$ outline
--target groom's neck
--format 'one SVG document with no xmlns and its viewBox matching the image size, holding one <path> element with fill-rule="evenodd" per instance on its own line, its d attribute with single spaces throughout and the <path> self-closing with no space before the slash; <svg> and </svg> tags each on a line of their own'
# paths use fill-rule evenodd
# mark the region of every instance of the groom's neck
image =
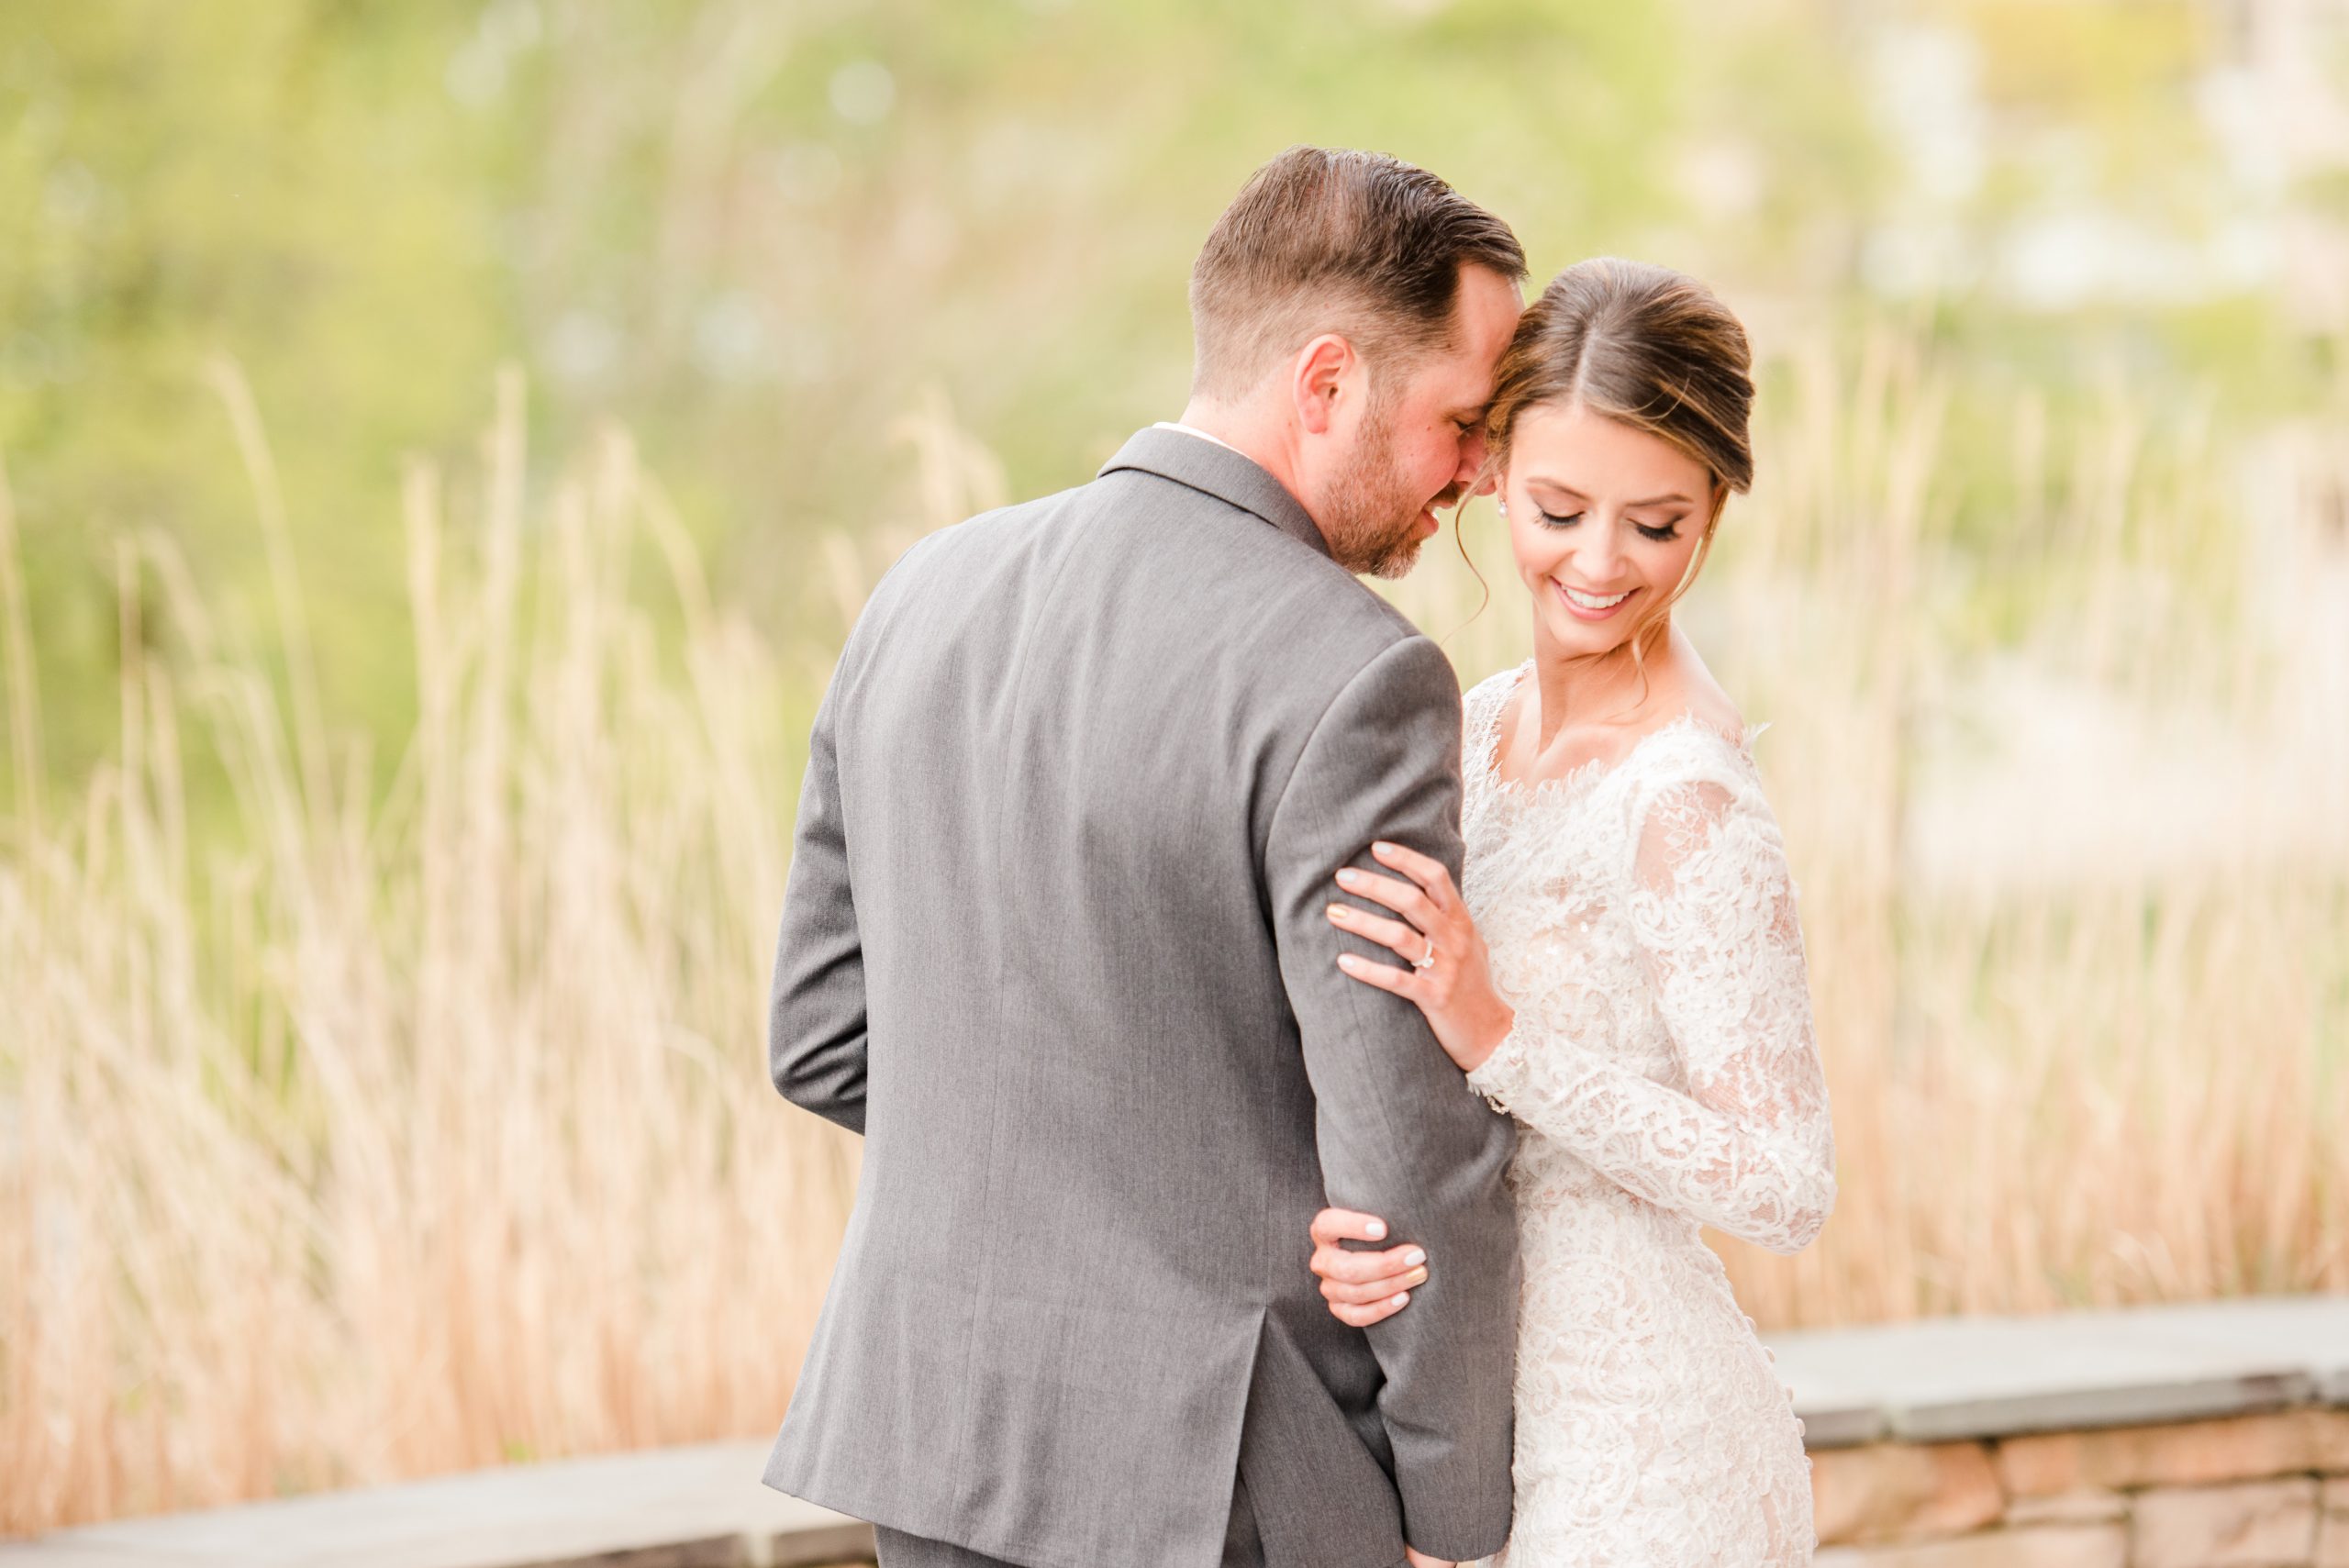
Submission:
<svg viewBox="0 0 2349 1568">
<path fill-rule="evenodd" d="M 1310 513 L 1300 475 L 1299 455 L 1293 424 L 1276 415 L 1247 405 L 1224 404 L 1194 398 L 1187 403 L 1177 422 L 1225 443 L 1264 468 Z"/>
</svg>

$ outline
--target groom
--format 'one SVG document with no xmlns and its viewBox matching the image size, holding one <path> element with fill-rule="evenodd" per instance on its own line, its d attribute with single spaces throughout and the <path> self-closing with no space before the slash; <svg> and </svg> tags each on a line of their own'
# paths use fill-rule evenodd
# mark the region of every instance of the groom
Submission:
<svg viewBox="0 0 2349 1568">
<path fill-rule="evenodd" d="M 1482 462 L 1480 412 L 1517 315 L 1524 260 L 1509 228 L 1423 170 L 1372 154 L 1297 147 L 1259 170 L 1211 231 L 1191 277 L 1197 365 L 1184 420 L 1138 432 L 1088 485 L 972 519 L 920 541 L 882 580 L 848 641 L 814 726 L 773 981 L 771 1070 L 785 1097 L 864 1136 L 862 1181 L 827 1302 L 764 1481 L 875 1524 L 883 1568 L 1005 1562 L 1044 1568 L 1371 1568 L 1494 1552 L 1509 1528 L 1515 1235 L 1502 1181 L 1510 1128 L 1466 1091 L 1411 1004 L 1346 979 L 1339 951 L 1375 951 L 1326 919 L 1336 872 L 1391 839 L 1459 867 L 1460 695 L 1443 653 L 1352 574 L 1401 574 Z M 1309 1221 L 1325 1202 L 1384 1216 L 1431 1258 L 1412 1309 L 1363 1332 L 1330 1317 L 1307 1268 Z"/>
</svg>

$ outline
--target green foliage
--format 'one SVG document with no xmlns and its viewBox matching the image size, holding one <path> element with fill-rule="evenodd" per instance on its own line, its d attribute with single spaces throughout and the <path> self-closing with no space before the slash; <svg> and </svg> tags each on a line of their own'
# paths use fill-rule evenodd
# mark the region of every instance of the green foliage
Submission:
<svg viewBox="0 0 2349 1568">
<path fill-rule="evenodd" d="M 153 530 L 179 548 L 246 636 L 274 639 L 252 489 L 206 366 L 225 354 L 248 375 L 280 471 L 328 707 L 392 743 L 412 706 L 396 498 L 403 460 L 462 448 L 501 361 L 526 368 L 543 450 L 567 450 L 607 417 L 633 428 L 729 592 L 774 617 L 801 614 L 815 536 L 867 528 L 905 485 L 900 422 L 937 390 L 1029 494 L 1081 480 L 1129 430 L 1179 406 L 1188 364 L 1183 281 L 1200 236 L 1250 168 L 1296 139 L 1377 147 L 1438 168 L 1516 222 L 1542 276 L 1592 252 L 1635 253 L 1704 274 L 1752 317 L 1765 359 L 1817 336 L 1849 342 L 1889 324 L 1930 339 L 1980 479 L 1950 499 L 1962 514 L 2013 504 L 2011 409 L 2026 389 L 2059 424 L 2121 373 L 2152 404 L 2270 419 L 2307 406 L 2324 371 L 2269 272 L 2136 294 L 2055 281 L 2052 302 L 2013 283 L 2035 225 L 2103 223 L 2126 250 L 2146 233 L 2194 264 L 2266 197 L 2246 194 L 2208 105 L 2246 49 L 2217 9 L 2192 2 L 1932 0 L 1859 9 L 1819 0 L 1598 6 L 1578 0 L 488 0 L 392 6 L 294 0 L 206 7 L 91 0 L 0 12 L 0 452 L 17 495 L 55 770 L 76 775 L 110 743 L 117 639 L 116 537 Z M 2313 168 L 2274 200 L 2337 208 L 2340 175 Z M 1957 80 L 1972 119 L 1918 119 Z M 1935 186 L 1951 136 L 1970 172 Z"/>
<path fill-rule="evenodd" d="M 498 126 L 467 122 L 437 89 L 443 59 L 468 18 L 462 7 L 337 7 L 295 0 L 259 0 L 225 8 L 117 4 L 11 8 L 0 17 L 0 205 L 7 229 L 0 252 L 0 437 L 23 519 L 28 576 L 59 764 L 74 768 L 100 750 L 114 723 L 108 694 L 117 651 L 115 536 L 152 531 L 167 538 L 247 616 L 260 612 L 264 573 L 252 496 L 225 413 L 204 374 L 212 355 L 234 358 L 252 381 L 300 537 L 325 682 L 339 709 L 379 719 L 407 706 L 407 673 L 381 651 L 400 645 L 396 456 L 477 423 L 505 334 L 495 236 Z"/>
</svg>

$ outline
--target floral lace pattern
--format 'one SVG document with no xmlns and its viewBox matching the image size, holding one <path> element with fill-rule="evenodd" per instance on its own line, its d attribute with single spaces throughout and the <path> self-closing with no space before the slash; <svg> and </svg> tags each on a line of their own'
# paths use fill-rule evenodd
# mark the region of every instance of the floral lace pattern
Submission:
<svg viewBox="0 0 2349 1568">
<path fill-rule="evenodd" d="M 1527 786 L 1500 780 L 1493 765 L 1498 717 L 1526 667 L 1482 682 L 1466 699 L 1465 896 L 1489 949 L 1495 983 L 1517 1011 L 1517 1028 L 1467 1083 L 1523 1124 L 1511 1177 L 1519 1205 L 1524 1269 L 1517 1373 L 1514 1535 L 1494 1563 L 1510 1568 L 1636 1568 L 1808 1564 L 1814 1551 L 1809 1467 L 1790 1399 L 1698 1228 L 1707 1224 L 1780 1253 L 1798 1251 L 1817 1236 L 1836 1197 L 1829 1101 L 1813 1034 L 1796 892 L 1745 736 L 1735 740 L 1688 715 L 1647 734 L 1622 761 Z"/>
</svg>

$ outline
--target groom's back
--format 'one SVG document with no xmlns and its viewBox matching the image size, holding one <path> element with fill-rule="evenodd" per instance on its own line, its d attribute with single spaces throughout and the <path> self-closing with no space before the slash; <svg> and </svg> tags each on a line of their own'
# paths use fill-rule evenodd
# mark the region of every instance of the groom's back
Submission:
<svg viewBox="0 0 2349 1568">
<path fill-rule="evenodd" d="M 1339 820 L 1350 790 L 1396 803 L 1382 828 L 1457 864 L 1457 689 L 1440 653 L 1319 549 L 1298 507 L 1253 463 L 1186 433 L 1152 431 L 1085 488 L 974 519 L 923 541 L 879 585 L 845 651 L 818 728 L 833 804 L 808 806 L 836 831 L 851 933 L 784 930 L 774 1025 L 777 1084 L 866 1134 L 861 1187 L 831 1293 L 768 1477 L 776 1486 L 897 1529 L 1031 1561 L 1213 1562 L 1238 1465 L 1275 1561 L 1375 1562 L 1396 1554 L 1395 1448 L 1377 1406 L 1384 1372 L 1364 1337 L 1330 1318 L 1305 1267 L 1308 1221 L 1329 1195 L 1415 1215 L 1458 1202 L 1477 1214 L 1451 1326 L 1457 1340 L 1397 1352 L 1466 1364 L 1458 1379 L 1479 1407 L 1467 1509 L 1506 1497 L 1508 1325 L 1512 1276 L 1498 1178 L 1507 1136 L 1466 1096 L 1413 1012 L 1335 973 L 1336 935 L 1321 924 L 1308 956 L 1293 937 L 1334 893 L 1333 873 L 1367 846 Z M 1302 1038 L 1295 993 L 1301 984 L 1361 1021 L 1370 1084 L 1329 1027 Z M 844 1065 L 841 976 L 852 946 L 863 993 L 854 1069 Z M 1308 749 L 1353 745 L 1366 773 L 1332 792 L 1327 757 L 1298 773 Z M 1378 726 L 1342 706 L 1369 684 Z"/>
<path fill-rule="evenodd" d="M 1052 1291 L 1076 1273 L 1130 1273 L 1146 1259 L 1175 1295 L 1131 1304 L 1172 1310 L 1232 1299 L 1218 1243 L 1262 1208 L 1256 1189 L 1286 1180 L 1319 1207 L 1307 1091 L 1259 875 L 1270 816 L 1311 725 L 1351 675 L 1412 629 L 1330 561 L 1263 520 L 1147 473 L 1125 470 L 1076 491 L 973 520 L 927 540 L 881 594 L 865 662 L 841 693 L 841 765 L 855 888 L 886 902 L 861 929 L 874 1018 L 867 1144 L 872 1199 L 936 1205 L 936 1223 L 891 1264 L 918 1271 L 930 1259 L 969 1295 L 968 1224 L 984 1208 L 987 1235 L 1018 1242 L 1030 1264 L 1053 1258 Z"/>
</svg>

